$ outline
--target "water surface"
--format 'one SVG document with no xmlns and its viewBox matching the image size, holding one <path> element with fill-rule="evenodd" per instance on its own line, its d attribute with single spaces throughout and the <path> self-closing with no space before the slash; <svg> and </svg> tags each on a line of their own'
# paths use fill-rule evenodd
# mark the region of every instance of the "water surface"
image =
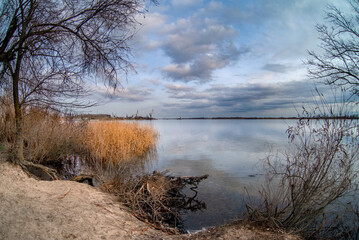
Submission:
<svg viewBox="0 0 359 240">
<path fill-rule="evenodd" d="M 261 178 L 262 166 L 261 159 L 265 158 L 270 152 L 287 144 L 288 140 L 285 131 L 289 124 L 293 124 L 293 121 L 275 120 L 158 120 L 151 123 L 156 128 L 160 135 L 157 149 L 158 160 L 153 163 L 150 170 L 169 170 L 171 175 L 186 176 L 197 176 L 209 174 L 209 178 L 200 183 L 198 190 L 199 199 L 205 201 L 207 208 L 201 211 L 187 213 L 182 216 L 187 230 L 196 230 L 225 223 L 240 216 L 244 209 L 243 194 L 245 186 L 254 197 Z"/>
</svg>

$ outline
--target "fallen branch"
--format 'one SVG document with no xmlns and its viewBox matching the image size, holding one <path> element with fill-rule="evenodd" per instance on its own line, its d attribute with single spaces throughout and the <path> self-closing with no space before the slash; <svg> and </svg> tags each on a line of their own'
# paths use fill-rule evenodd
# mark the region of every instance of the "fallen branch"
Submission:
<svg viewBox="0 0 359 240">
<path fill-rule="evenodd" d="M 111 213 L 114 213 L 108 209 L 103 205 L 98 203 L 92 203 L 95 205 L 102 208 L 107 211 Z"/>
<path fill-rule="evenodd" d="M 71 189 L 63 195 L 58 197 L 57 199 L 64 199 L 62 198 L 66 197 L 67 193 L 68 195 L 69 193 L 71 190 Z"/>
</svg>

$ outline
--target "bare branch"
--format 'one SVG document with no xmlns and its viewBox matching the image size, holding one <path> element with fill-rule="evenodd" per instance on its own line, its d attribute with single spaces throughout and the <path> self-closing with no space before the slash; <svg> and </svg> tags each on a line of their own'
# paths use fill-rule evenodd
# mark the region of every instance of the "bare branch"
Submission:
<svg viewBox="0 0 359 240">
<path fill-rule="evenodd" d="M 320 35 L 321 46 L 323 53 L 319 54 L 313 51 L 309 52 L 310 58 L 306 62 L 309 66 L 309 74 L 312 78 L 324 80 L 327 84 L 332 84 L 344 87 L 344 86 L 351 91 L 352 95 L 358 96 L 359 92 L 358 88 L 359 84 L 359 18 L 359 1 L 349 1 L 353 15 L 343 13 L 342 11 L 334 6 L 329 6 L 327 12 L 327 25 L 318 25 L 317 30 Z"/>
</svg>

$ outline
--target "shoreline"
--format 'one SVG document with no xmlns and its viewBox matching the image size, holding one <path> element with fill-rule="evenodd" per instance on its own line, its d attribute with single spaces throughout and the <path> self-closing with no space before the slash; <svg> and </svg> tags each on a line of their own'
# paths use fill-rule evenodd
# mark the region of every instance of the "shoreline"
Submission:
<svg viewBox="0 0 359 240">
<path fill-rule="evenodd" d="M 98 116 L 94 115 L 88 116 L 87 115 L 83 116 L 79 115 L 80 116 L 70 116 L 75 119 L 97 120 L 114 121 L 112 120 L 127 121 L 145 121 L 168 120 L 304 120 L 302 119 L 309 120 L 321 120 L 342 119 L 359 120 L 359 116 L 342 116 L 328 117 L 324 116 L 312 117 L 163 117 L 159 118 L 141 117 L 120 117 L 104 116 L 100 115 Z"/>
<path fill-rule="evenodd" d="M 37 180 L 30 177 L 17 166 L 12 165 L 1 158 L 0 163 L 0 212 L 1 216 L 0 223 L 0 239 L 22 239 L 26 240 L 39 239 L 163 239 L 282 239 L 299 239 L 288 234 L 264 230 L 256 229 L 238 224 L 231 224 L 224 226 L 219 226 L 201 231 L 194 234 L 170 235 L 155 229 L 150 225 L 135 218 L 129 209 L 123 206 L 116 197 L 97 188 L 81 183 L 63 180 L 47 181 Z"/>
</svg>

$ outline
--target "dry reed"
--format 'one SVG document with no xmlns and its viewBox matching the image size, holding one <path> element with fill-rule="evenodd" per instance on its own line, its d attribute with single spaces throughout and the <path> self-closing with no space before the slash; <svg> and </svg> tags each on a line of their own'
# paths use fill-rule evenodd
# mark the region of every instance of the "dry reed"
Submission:
<svg viewBox="0 0 359 240">
<path fill-rule="evenodd" d="M 15 131 L 15 114 L 14 110 L 12 106 L 11 96 L 5 95 L 7 96 L 2 96 L 0 99 L 0 141 L 4 143 L 5 142 L 10 142 L 14 141 Z"/>
<path fill-rule="evenodd" d="M 158 134 L 152 127 L 136 123 L 107 121 L 88 122 L 71 120 L 57 113 L 46 110 L 35 108 L 28 108 L 24 113 L 24 155 L 27 160 L 37 163 L 41 163 L 50 162 L 54 163 L 70 156 L 81 156 L 95 163 L 107 164 L 112 163 L 129 163 L 135 159 L 143 159 L 155 148 Z M 15 130 L 15 120 L 11 102 L 8 98 L 1 98 L 0 113 L 0 141 L 7 144 L 11 150 L 11 146 L 14 142 Z"/>
<path fill-rule="evenodd" d="M 88 123 L 88 130 L 83 142 L 86 149 L 90 157 L 94 160 L 103 163 L 127 163 L 136 158 L 142 158 L 152 150 L 156 144 L 158 133 L 150 126 L 146 126 L 135 123 L 112 121 L 98 121 Z"/>
<path fill-rule="evenodd" d="M 55 163 L 67 157 L 76 155 L 83 154 L 82 140 L 86 130 L 86 122 L 77 122 L 62 117 L 58 114 L 38 109 L 31 109 L 26 115 L 24 119 L 24 156 L 30 161 L 37 163 L 51 162 Z"/>
<path fill-rule="evenodd" d="M 70 119 L 62 117 L 58 112 L 33 107 L 29 107 L 23 110 L 23 126 L 24 156 L 26 160 L 36 163 L 41 163 L 50 162 L 54 163 L 68 156 L 80 153 L 82 149 L 82 136 L 85 130 L 86 122 L 76 122 Z M 8 95 L 0 97 L 0 141 L 6 148 L 10 157 L 15 138 L 15 116 L 12 104 L 12 100 Z"/>
<path fill-rule="evenodd" d="M 158 134 L 152 127 L 142 125 L 137 123 L 106 121 L 89 122 L 79 121 L 75 121 L 60 114 L 52 111 L 32 107 L 24 109 L 24 130 L 23 134 L 24 140 L 24 155 L 27 160 L 37 163 L 41 163 L 50 162 L 54 163 L 70 156 L 79 156 L 92 162 L 97 164 L 120 163 L 131 163 L 131 160 L 146 158 L 155 148 Z M 14 143 L 15 131 L 15 119 L 11 97 L 7 95 L 0 97 L 0 141 L 6 146 L 11 153 L 11 147 Z"/>
</svg>

